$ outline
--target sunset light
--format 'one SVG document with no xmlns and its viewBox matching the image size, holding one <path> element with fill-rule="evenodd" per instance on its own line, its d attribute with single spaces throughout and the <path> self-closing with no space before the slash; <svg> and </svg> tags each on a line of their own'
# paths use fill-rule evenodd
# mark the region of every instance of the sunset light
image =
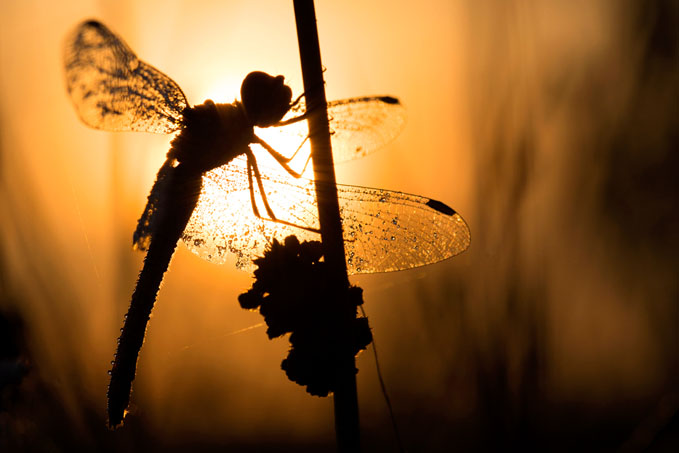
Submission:
<svg viewBox="0 0 679 453">
<path fill-rule="evenodd" d="M 677 205 L 679 62 L 677 2 L 529 0 L 315 1 L 316 19 L 333 152 L 348 281 L 356 287 L 350 310 L 367 318 L 358 350 L 372 340 L 354 362 L 362 451 L 674 451 L 677 435 L 679 356 L 677 352 L 679 216 Z M 255 70 L 272 76 L 254 84 L 263 112 L 276 116 L 289 107 L 283 84 L 291 88 L 291 103 L 305 92 L 293 0 L 132 2 L 8 0 L 0 20 L 0 452 L 8 451 L 272 451 L 336 451 L 334 397 L 312 397 L 280 367 L 292 348 L 290 329 L 270 341 L 262 314 L 240 307 L 239 296 L 257 286 L 253 261 L 292 233 L 301 241 L 321 240 L 312 163 L 301 173 L 311 152 L 306 119 L 277 127 L 255 127 L 238 105 L 242 81 Z M 268 277 L 283 279 L 281 299 L 305 297 L 300 313 L 313 313 L 334 295 L 304 292 L 323 278 L 289 279 L 285 262 Z M 327 329 L 320 321 L 316 330 L 345 340 L 356 332 Z M 305 114 L 304 96 L 281 120 Z M 315 256 L 302 264 L 319 267 L 326 259 Z M 276 160 L 250 131 L 282 156 Z M 121 343 L 139 352 L 115 354 Z M 144 307 L 126 317 L 133 300 Z"/>
</svg>

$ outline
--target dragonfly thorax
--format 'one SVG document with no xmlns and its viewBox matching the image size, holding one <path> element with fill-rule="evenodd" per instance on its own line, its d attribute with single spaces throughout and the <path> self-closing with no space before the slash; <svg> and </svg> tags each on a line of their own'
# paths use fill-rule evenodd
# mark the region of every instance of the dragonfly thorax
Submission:
<svg viewBox="0 0 679 453">
<path fill-rule="evenodd" d="M 183 114 L 184 127 L 176 138 L 172 142 L 172 147 L 168 155 L 186 168 L 200 173 L 204 173 L 227 163 L 247 151 L 247 146 L 254 141 L 254 130 L 241 104 L 237 101 L 232 104 L 215 104 L 212 100 L 207 100 L 202 104 L 186 108 Z"/>
</svg>

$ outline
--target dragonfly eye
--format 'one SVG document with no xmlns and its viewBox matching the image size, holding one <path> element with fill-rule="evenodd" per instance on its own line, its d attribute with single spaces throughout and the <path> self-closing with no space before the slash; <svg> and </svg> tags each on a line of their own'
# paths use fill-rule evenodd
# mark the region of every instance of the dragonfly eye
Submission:
<svg viewBox="0 0 679 453">
<path fill-rule="evenodd" d="M 244 80 L 241 87 L 241 99 L 247 115 L 254 126 L 265 127 L 271 126 L 279 122 L 289 109 L 292 97 L 292 90 L 284 82 L 284 77 L 279 75 L 275 77 L 263 72 L 257 71 L 248 74 Z"/>
</svg>

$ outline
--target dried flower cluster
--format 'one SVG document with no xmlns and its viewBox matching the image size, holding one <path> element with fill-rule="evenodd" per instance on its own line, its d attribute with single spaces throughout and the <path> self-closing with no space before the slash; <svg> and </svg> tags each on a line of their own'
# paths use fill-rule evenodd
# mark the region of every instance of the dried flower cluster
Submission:
<svg viewBox="0 0 679 453">
<path fill-rule="evenodd" d="M 356 318 L 356 307 L 363 303 L 361 288 L 352 286 L 342 291 L 332 291 L 328 290 L 331 279 L 326 265 L 322 260 L 322 247 L 320 241 L 299 242 L 295 236 L 288 236 L 282 244 L 275 240 L 263 257 L 253 260 L 258 269 L 254 273 L 256 280 L 249 292 L 239 295 L 240 305 L 246 309 L 259 309 L 268 326 L 267 335 L 272 339 L 290 332 L 291 348 L 287 358 L 283 360 L 282 367 L 290 380 L 307 387 L 308 393 L 318 396 L 326 396 L 334 390 L 339 367 L 343 366 L 344 359 L 355 355 L 372 341 L 372 335 L 366 318 Z M 353 312 L 346 309 L 348 303 L 354 308 Z"/>
</svg>

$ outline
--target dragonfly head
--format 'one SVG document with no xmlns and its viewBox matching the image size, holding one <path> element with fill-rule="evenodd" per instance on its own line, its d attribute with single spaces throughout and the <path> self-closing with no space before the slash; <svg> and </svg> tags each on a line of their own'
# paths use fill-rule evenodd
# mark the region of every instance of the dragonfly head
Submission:
<svg viewBox="0 0 679 453">
<path fill-rule="evenodd" d="M 278 123 L 290 108 L 292 96 L 292 89 L 284 83 L 284 77 L 280 75 L 275 77 L 263 72 L 255 71 L 248 74 L 243 81 L 241 88 L 241 97 L 244 108 L 248 117 L 253 125 L 260 127 L 267 127 Z"/>
</svg>

